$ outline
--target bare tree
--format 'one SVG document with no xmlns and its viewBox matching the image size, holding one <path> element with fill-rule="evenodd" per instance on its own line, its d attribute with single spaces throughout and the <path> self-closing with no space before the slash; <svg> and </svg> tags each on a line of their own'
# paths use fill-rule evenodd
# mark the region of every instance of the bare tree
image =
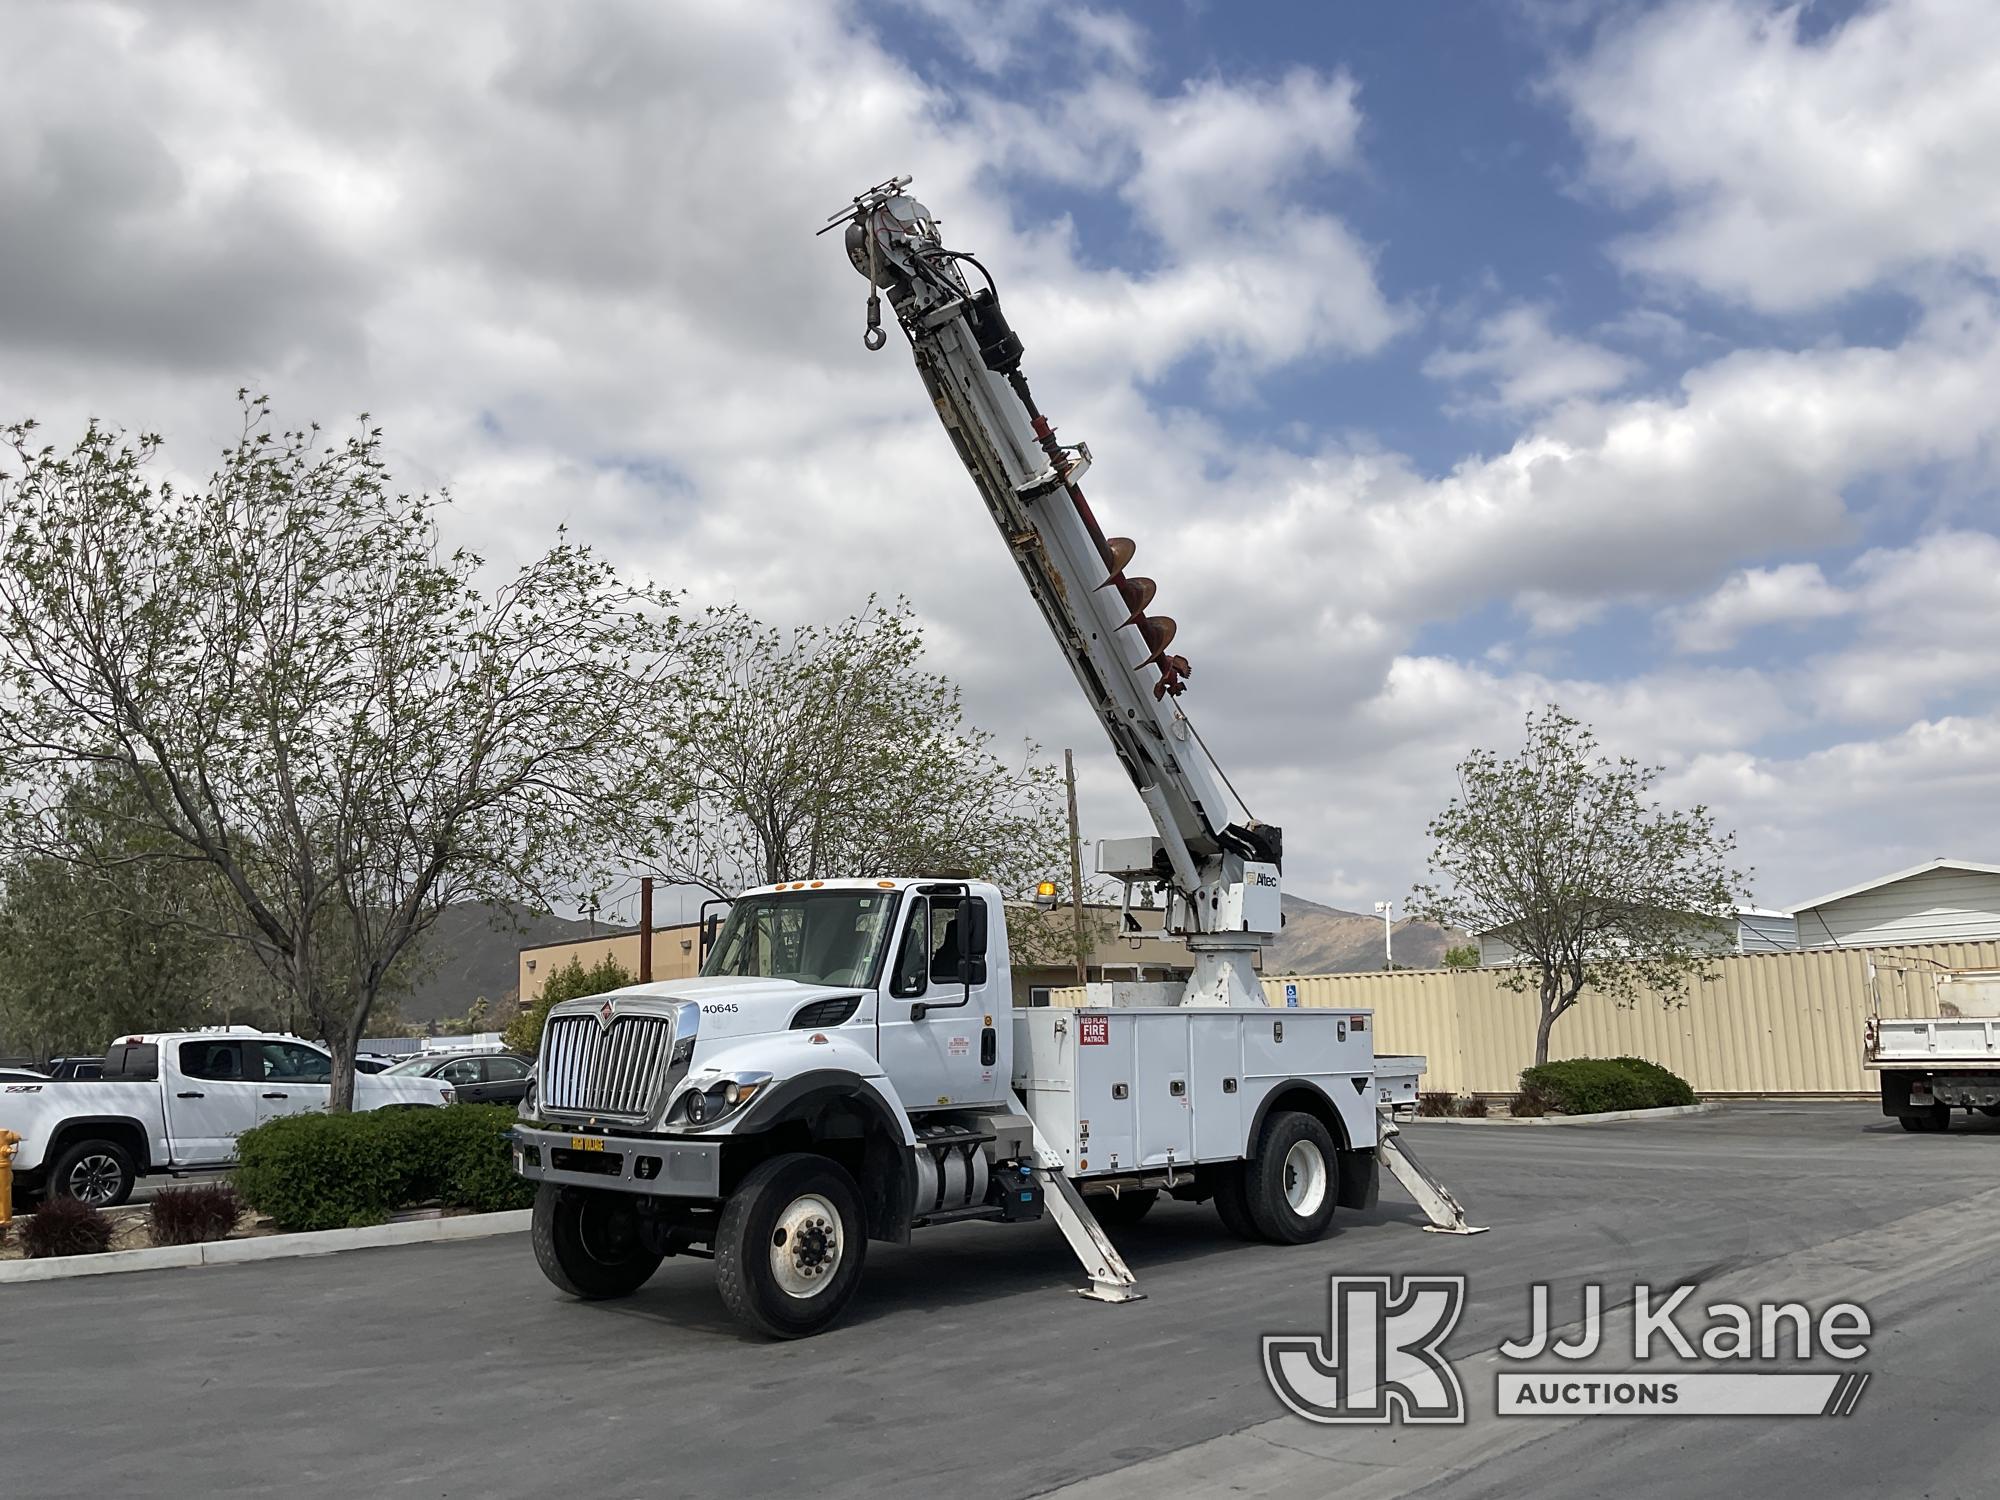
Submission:
<svg viewBox="0 0 2000 1500">
<path fill-rule="evenodd" d="M 1623 1005 L 1650 991 L 1675 1004 L 1724 936 L 1748 876 L 1729 867 L 1735 835 L 1718 831 L 1708 809 L 1664 810 L 1649 795 L 1661 771 L 1601 754 L 1593 731 L 1553 705 L 1526 720 L 1526 743 L 1516 759 L 1476 749 L 1458 766 L 1459 793 L 1430 824 L 1429 881 L 1417 885 L 1405 907 L 1412 917 L 1498 936 L 1521 960 L 1505 971 L 1509 988 L 1534 988 L 1540 1002 L 1534 1062 L 1547 1062 L 1551 1029 L 1588 989 Z"/>
<path fill-rule="evenodd" d="M 670 595 L 621 582 L 610 566 L 565 540 L 488 592 L 477 556 L 440 550 L 436 499 L 393 492 L 374 427 L 328 445 L 316 429 L 272 434 L 262 399 L 245 402 L 244 432 L 205 487 L 188 491 L 152 477 L 161 443 L 93 425 L 69 453 L 34 446 L 33 423 L 8 429 L 16 469 L 0 478 L 0 690 L 0 755 L 11 773 L 11 824 L 30 847 L 83 862 L 92 856 L 64 837 L 55 811 L 93 767 L 141 793 L 134 818 L 159 835 L 157 857 L 212 869 L 229 892 L 218 934 L 245 944 L 293 996 L 334 1053 L 333 1108 L 351 1105 L 354 1051 L 394 964 L 450 902 L 551 897 L 601 880 L 606 855 L 648 856 L 676 808 L 657 724 L 679 680 L 682 633 Z"/>
</svg>

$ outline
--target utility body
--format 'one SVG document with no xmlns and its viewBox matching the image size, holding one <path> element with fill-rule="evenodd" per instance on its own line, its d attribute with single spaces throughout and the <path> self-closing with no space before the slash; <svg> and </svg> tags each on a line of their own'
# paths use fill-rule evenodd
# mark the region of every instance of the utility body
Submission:
<svg viewBox="0 0 2000 1500">
<path fill-rule="evenodd" d="M 0 1083 L 0 1127 L 22 1135 L 13 1166 L 16 1197 L 49 1193 L 108 1207 L 126 1201 L 138 1177 L 191 1173 L 234 1165 L 239 1133 L 272 1118 L 325 1108 L 330 1091 L 331 1058 L 324 1049 L 294 1037 L 234 1027 L 191 1032 L 125 1036 L 108 1049 L 101 1078 L 43 1083 Z M 433 1079 L 359 1075 L 356 1081 L 354 1109 L 445 1105 L 453 1100 L 453 1090 Z"/>
<path fill-rule="evenodd" d="M 552 1007 L 515 1139 L 516 1170 L 538 1183 L 533 1240 L 539 1263 L 555 1285 L 587 1299 L 631 1294 L 672 1254 L 712 1257 L 724 1303 L 747 1325 L 787 1338 L 830 1325 L 855 1291 L 869 1241 L 906 1242 L 915 1229 L 964 1220 L 1055 1221 L 1087 1272 L 1086 1295 L 1121 1302 L 1139 1294 L 1105 1227 L 1133 1223 L 1162 1196 L 1214 1204 L 1227 1227 L 1245 1238 L 1300 1244 L 1324 1234 L 1337 1208 L 1371 1206 L 1386 1162 L 1439 1227 L 1465 1232 L 1458 1205 L 1396 1145 L 1384 1109 L 1413 1102 L 1422 1059 L 1376 1059 L 1370 1013 L 1268 1008 L 1257 955 L 1281 930 L 1282 833 L 1240 807 L 1180 704 L 1193 668 L 1172 650 L 1177 624 L 1150 609 L 1157 585 L 1128 571 L 1136 544 L 1104 533 L 1077 483 L 1091 462 L 1088 447 L 1060 445 L 1021 373 L 1022 349 L 982 268 L 942 245 L 934 219 L 893 180 L 860 195 L 831 221 L 870 288 L 866 345 L 881 349 L 883 293 L 909 343 L 923 386 L 1154 827 L 1153 835 L 1099 843 L 1101 876 L 1166 898 L 1166 927 L 1190 949 L 1185 982 L 1091 987 L 1086 1008 L 1014 1011 L 1008 912 L 996 886 L 975 880 L 907 875 L 779 882 L 736 897 L 696 979 L 640 985 Z"/>
<path fill-rule="evenodd" d="M 1880 973 L 1875 974 L 1876 1013 L 1864 1025 L 1863 1066 L 1879 1075 L 1883 1113 L 1897 1118 L 1906 1131 L 1948 1131 L 1954 1108 L 1977 1109 L 1990 1116 L 2000 1116 L 2000 970 L 1927 971 L 1911 968 L 1897 972 L 1932 984 L 1937 1015 L 1926 1017 L 1883 1017 L 1880 1013 Z"/>
</svg>

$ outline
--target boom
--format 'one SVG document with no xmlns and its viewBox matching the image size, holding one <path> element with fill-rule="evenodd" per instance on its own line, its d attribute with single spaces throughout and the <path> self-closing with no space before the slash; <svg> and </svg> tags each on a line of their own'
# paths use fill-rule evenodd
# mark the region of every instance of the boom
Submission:
<svg viewBox="0 0 2000 1500">
<path fill-rule="evenodd" d="M 1167 928 L 1184 936 L 1195 958 L 1183 1003 L 1247 1006 L 1265 1004 L 1253 957 L 1281 926 L 1279 874 L 1281 830 L 1248 817 L 1234 822 L 1221 779 L 1180 703 L 1191 672 L 1187 659 L 1170 651 L 1178 627 L 1171 617 L 1149 613 L 1157 585 L 1127 571 L 1136 549 L 1130 538 L 1106 536 L 1078 484 L 1092 459 L 1087 444 L 1061 445 L 1020 370 L 1023 347 L 1002 312 L 992 279 L 971 255 L 947 249 L 927 208 L 903 192 L 911 179 L 900 176 L 870 189 L 829 219 L 828 229 L 844 224 L 848 256 L 870 284 L 865 342 L 872 351 L 885 346 L 879 302 L 885 292 L 931 400 L 1088 701 L 1155 823 L 1156 838 L 1100 842 L 1099 870 L 1126 883 L 1152 882 L 1169 892 Z M 968 282 L 966 266 L 979 273 L 980 286 Z"/>
</svg>

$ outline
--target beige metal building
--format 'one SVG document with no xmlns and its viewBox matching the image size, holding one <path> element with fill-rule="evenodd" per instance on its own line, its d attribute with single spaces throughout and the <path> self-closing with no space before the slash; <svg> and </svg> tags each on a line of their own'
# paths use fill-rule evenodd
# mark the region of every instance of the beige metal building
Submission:
<svg viewBox="0 0 2000 1500">
<path fill-rule="evenodd" d="M 1161 936 L 1162 909 L 1136 909 L 1132 914 L 1142 930 L 1134 936 L 1117 937 L 1118 908 L 1086 906 L 1086 929 L 1092 940 L 1087 974 L 1090 980 L 1165 980 L 1185 977 L 1189 971 L 1188 952 L 1179 940 Z M 1069 907 L 1046 910 L 1025 903 L 1009 906 L 1008 921 L 1014 937 L 1014 1003 L 1018 1006 L 1046 1005 L 1053 989 L 1078 982 L 1074 963 L 1024 963 L 1023 954 L 1046 955 L 1064 952 L 1074 915 Z M 524 948 L 518 954 L 518 993 L 524 1005 L 538 999 L 548 977 L 576 959 L 587 969 L 611 956 L 631 975 L 639 973 L 639 930 L 625 929 L 594 937 Z M 694 923 L 655 928 L 651 955 L 654 980 L 688 978 L 699 972 L 699 929 Z"/>
</svg>

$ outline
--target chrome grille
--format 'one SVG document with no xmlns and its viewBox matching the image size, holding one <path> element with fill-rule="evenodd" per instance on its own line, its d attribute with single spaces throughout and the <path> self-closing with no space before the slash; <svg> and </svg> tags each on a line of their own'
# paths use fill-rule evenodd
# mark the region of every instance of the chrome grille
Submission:
<svg viewBox="0 0 2000 1500">
<path fill-rule="evenodd" d="M 547 1023 L 543 1047 L 541 1097 L 545 1110 L 639 1120 L 650 1114 L 664 1079 L 672 1045 L 673 1023 L 667 1016 L 618 1015 L 607 1029 L 593 1013 L 552 1016 Z"/>
</svg>

